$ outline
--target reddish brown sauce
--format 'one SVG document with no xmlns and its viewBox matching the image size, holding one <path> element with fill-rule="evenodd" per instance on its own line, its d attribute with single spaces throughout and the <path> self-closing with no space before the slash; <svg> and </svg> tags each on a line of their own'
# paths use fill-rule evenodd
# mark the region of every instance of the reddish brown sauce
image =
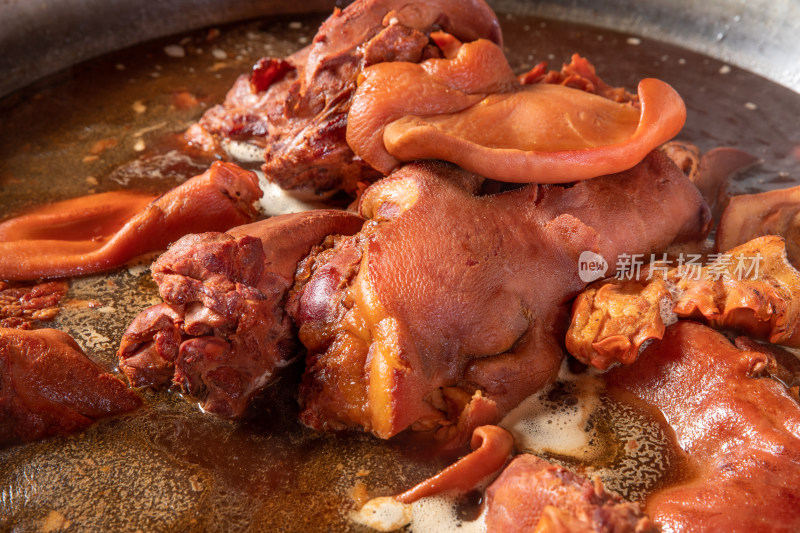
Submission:
<svg viewBox="0 0 800 533">
<path fill-rule="evenodd" d="M 446 460 L 434 459 L 402 442 L 382 442 L 362 434 L 328 435 L 309 431 L 296 422 L 297 408 L 294 398 L 299 371 L 290 369 L 251 410 L 250 418 L 237 424 L 202 414 L 194 405 L 168 393 L 144 393 L 149 406 L 132 415 L 103 422 L 81 434 L 0 450 L 0 530 L 35 530 L 50 525 L 86 530 L 255 531 L 318 531 L 355 529 L 348 519 L 354 486 L 363 482 L 370 497 L 399 493 L 440 469 Z M 40 202 L 123 188 L 162 192 L 203 170 L 210 161 L 178 154 L 176 136 L 209 107 L 221 100 L 237 75 L 248 70 L 262 55 L 284 56 L 308 43 L 322 17 L 302 19 L 273 19 L 164 39 L 83 64 L 0 101 L 0 219 Z M 554 69 L 576 52 L 590 58 L 606 82 L 634 89 L 639 79 L 652 76 L 671 83 L 686 100 L 689 116 L 682 138 L 707 149 L 721 145 L 737 146 L 764 159 L 764 164 L 738 178 L 731 190 L 734 194 L 782 188 L 800 182 L 800 131 L 792 117 L 800 116 L 800 95 L 742 70 L 681 49 L 612 32 L 525 17 L 501 17 L 507 53 L 514 70 L 521 72 L 546 59 Z M 149 274 L 139 269 L 72 280 L 67 298 L 99 302 L 96 306 L 65 307 L 53 325 L 74 335 L 90 355 L 108 369 L 115 368 L 115 351 L 123 331 L 140 309 L 159 301 Z M 648 483 L 613 486 L 635 498 L 680 475 L 680 462 L 666 441 L 663 451 L 673 459 L 667 472 L 655 473 Z M 632 469 L 612 447 L 596 467 Z M 612 419 L 595 419 L 600 435 L 621 435 Z M 165 46 L 182 46 L 186 57 L 170 57 Z M 472 516 L 477 502 L 464 502 L 464 517 Z M 649 416 L 642 407 L 633 408 L 638 416 Z"/>
</svg>

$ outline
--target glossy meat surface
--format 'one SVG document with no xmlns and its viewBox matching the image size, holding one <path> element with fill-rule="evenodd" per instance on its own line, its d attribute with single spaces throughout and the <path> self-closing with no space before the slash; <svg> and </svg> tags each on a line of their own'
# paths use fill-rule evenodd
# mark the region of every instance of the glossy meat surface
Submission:
<svg viewBox="0 0 800 533">
<path fill-rule="evenodd" d="M 470 440 L 472 451 L 434 476 L 425 480 L 412 488 L 396 496 L 395 499 L 403 503 L 412 503 L 422 498 L 429 497 L 449 491 L 456 491 L 465 493 L 476 488 L 480 482 L 484 481 L 503 467 L 507 462 L 514 448 L 514 438 L 508 431 L 498 426 L 488 425 L 479 427 L 474 430 Z"/>
<path fill-rule="evenodd" d="M 747 195 L 741 195 L 733 197 L 722 215 L 717 237 L 717 250 L 723 252 L 761 235 L 780 235 L 786 239 L 786 249 L 789 260 L 796 266 L 800 268 L 800 185 L 792 188 Z"/>
<path fill-rule="evenodd" d="M 360 233 L 318 253 L 300 272 L 289 310 L 300 328 L 300 339 L 308 351 L 306 372 L 300 389 L 301 420 L 312 428 L 333 430 L 360 427 L 386 439 L 408 428 L 438 432 L 443 440 L 465 441 L 476 426 L 496 422 L 501 415 L 554 378 L 562 357 L 560 319 L 566 302 L 585 285 L 578 277 L 578 256 L 587 249 L 611 258 L 624 251 L 650 252 L 677 240 L 698 238 L 706 229 L 709 212 L 696 189 L 662 153 L 654 152 L 631 171 L 579 183 L 571 187 L 532 186 L 492 196 L 474 196 L 476 176 L 442 163 L 408 164 L 366 191 L 359 207 L 367 222 Z M 624 194 L 625 203 L 614 201 Z"/>
<path fill-rule="evenodd" d="M 487 503 L 487 532 L 494 533 L 535 532 L 579 532 L 634 533 L 656 532 L 660 529 L 644 514 L 638 504 L 625 501 L 620 496 L 606 491 L 598 479 L 593 483 L 565 469 L 532 455 L 525 454 L 516 457 L 486 491 Z"/>
<path fill-rule="evenodd" d="M 785 385 L 769 376 L 778 374 L 778 363 L 768 350 L 757 349 L 748 341 L 738 344 L 745 349 L 734 347 L 724 336 L 705 326 L 690 321 L 683 321 L 667 328 L 663 339 L 650 345 L 633 365 L 614 369 L 605 375 L 608 383 L 659 409 L 674 432 L 677 443 L 688 456 L 692 469 L 684 481 L 657 492 L 646 501 L 647 513 L 668 531 L 790 532 L 800 529 L 800 507 L 795 484 L 800 475 L 800 405 L 796 397 L 790 396 Z"/>
<path fill-rule="evenodd" d="M 642 279 L 626 280 L 613 279 L 592 285 L 575 299 L 570 327 L 567 333 L 566 346 L 570 353 L 583 362 L 604 370 L 614 363 L 630 364 L 635 361 L 641 347 L 648 341 L 663 338 L 665 326 L 680 318 L 701 319 L 718 328 L 730 328 L 773 343 L 797 347 L 800 343 L 800 273 L 787 261 L 783 238 L 765 235 L 735 248 L 704 267 L 680 266 L 664 272 L 656 272 L 654 265 Z"/>
<path fill-rule="evenodd" d="M 110 270 L 143 253 L 162 249 L 180 237 L 190 232 L 221 231 L 253 220 L 257 214 L 254 203 L 262 194 L 255 174 L 228 163 L 215 162 L 208 171 L 187 181 L 158 198 L 128 192 L 106 193 L 59 202 L 0 224 L 0 280 L 29 280 L 45 277 L 58 277 L 88 274 Z"/>
<path fill-rule="evenodd" d="M 373 181 L 381 176 L 351 151 L 344 138 L 352 93 L 363 68 L 376 63 L 396 61 L 418 62 L 429 57 L 439 57 L 442 52 L 430 38 L 431 31 L 441 29 L 467 42 L 484 37 L 498 43 L 502 42 L 499 24 L 493 12 L 482 0 L 447 0 L 402 2 L 395 0 L 358 0 L 343 10 L 337 10 L 322 24 L 311 45 L 283 60 L 263 60 L 254 67 L 253 75 L 240 77 L 228 94 L 224 103 L 208 111 L 198 125 L 187 132 L 188 141 L 207 148 L 232 140 L 252 143 L 265 148 L 265 174 L 286 189 L 305 188 L 315 191 L 344 190 L 354 194 L 359 181 Z"/>
<path fill-rule="evenodd" d="M 277 370 L 292 360 L 296 347 L 293 327 L 283 308 L 283 301 L 290 286 L 297 261 L 328 234 L 355 232 L 361 227 L 361 218 L 341 211 L 315 211 L 277 217 L 232 229 L 227 233 L 208 233 L 188 235 L 177 242 L 152 265 L 152 273 L 164 302 L 143 311 L 131 324 L 123 337 L 118 352 L 120 367 L 134 386 L 164 386 L 171 383 L 199 401 L 205 410 L 224 417 L 234 418 L 242 415 L 251 399 L 273 379 Z"/>
<path fill-rule="evenodd" d="M 8 328 L 31 329 L 35 322 L 52 320 L 60 311 L 59 303 L 68 290 L 68 283 L 64 281 L 49 281 L 32 284 L 9 283 L 0 281 L 0 327 Z"/>
<path fill-rule="evenodd" d="M 453 162 L 466 169 L 496 180 L 513 182 L 564 183 L 624 171 L 638 163 L 651 151 L 677 134 L 685 122 L 685 106 L 678 94 L 666 83 L 653 79 L 643 80 L 639 85 L 638 106 L 618 102 L 589 91 L 571 87 L 568 81 L 554 76 L 550 83 L 522 84 L 515 78 L 500 47 L 487 40 L 478 40 L 461 46 L 456 57 L 431 59 L 418 63 L 384 63 L 367 68 L 354 96 L 347 128 L 347 140 L 355 153 L 381 172 L 388 173 L 402 161 L 437 159 Z M 595 77 L 592 69 L 586 75 Z"/>
<path fill-rule="evenodd" d="M 731 177 L 737 173 L 755 164 L 759 160 L 755 156 L 732 147 L 719 147 L 711 149 L 701 155 L 698 147 L 681 141 L 672 141 L 665 144 L 662 148 L 676 163 L 699 189 L 712 211 L 713 219 L 718 222 L 722 213 L 727 206 L 730 200 L 727 189 Z"/>
<path fill-rule="evenodd" d="M 53 329 L 27 330 L 0 328 L 0 444 L 30 441 L 80 430 L 101 418 L 131 411 L 141 404 L 141 399 L 119 379 L 105 372 L 85 354 L 74 340 L 67 334 Z"/>
</svg>

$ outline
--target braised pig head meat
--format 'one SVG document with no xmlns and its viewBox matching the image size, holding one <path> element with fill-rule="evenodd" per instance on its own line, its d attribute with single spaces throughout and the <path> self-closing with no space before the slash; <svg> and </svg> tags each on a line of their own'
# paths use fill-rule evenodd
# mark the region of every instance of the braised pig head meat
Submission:
<svg viewBox="0 0 800 533">
<path fill-rule="evenodd" d="M 27 330 L 0 328 L 0 445 L 9 443 L 31 441 L 55 435 L 81 430 L 101 418 L 130 411 L 140 406 L 142 400 L 120 380 L 104 371 L 88 357 L 68 334 L 52 329 Z"/>
<path fill-rule="evenodd" d="M 641 80 L 636 99 L 626 99 L 624 89 L 611 89 L 598 79 L 591 64 L 578 56 L 561 70 L 576 72 L 576 87 L 559 73 L 543 76 L 537 83 L 525 83 L 527 76 L 516 79 L 500 47 L 484 38 L 461 45 L 454 57 L 428 59 L 417 64 L 405 62 L 382 63 L 365 69 L 353 98 L 347 126 L 347 141 L 355 154 L 386 175 L 404 161 L 436 159 L 448 161 L 493 180 L 529 183 L 567 183 L 628 170 L 642 160 L 648 153 L 676 135 L 685 123 L 686 111 L 682 99 L 668 84 L 653 78 Z"/>
<path fill-rule="evenodd" d="M 642 511 L 638 504 L 625 501 L 617 494 L 606 491 L 599 479 L 593 483 L 560 466 L 554 465 L 535 456 L 526 454 L 516 457 L 487 490 L 487 512 L 486 519 L 487 531 L 507 533 L 532 531 L 543 532 L 592 532 L 637 533 L 656 532 L 661 531 Z"/>
<path fill-rule="evenodd" d="M 136 317 L 124 335 L 118 352 L 120 367 L 134 386 L 162 386 L 172 383 L 184 392 L 198 399 L 205 410 L 224 417 L 236 418 L 244 412 L 250 400 L 270 382 L 276 370 L 290 361 L 295 353 L 296 343 L 292 324 L 284 311 L 283 302 L 292 282 L 297 262 L 330 233 L 353 233 L 361 227 L 360 217 L 340 211 L 315 211 L 306 213 L 282 216 L 235 228 L 225 233 L 215 232 L 189 235 L 179 240 L 152 265 L 152 275 L 165 302 L 146 309 Z"/>
<path fill-rule="evenodd" d="M 785 238 L 788 258 L 794 266 L 800 268 L 800 186 L 754 194 L 734 196 L 722 214 L 716 240 L 717 251 L 726 252 L 743 243 L 761 235 L 779 235 Z"/>
<path fill-rule="evenodd" d="M 231 140 L 254 144 L 265 149 L 264 172 L 283 188 L 306 188 L 318 191 L 341 189 L 353 193 L 359 181 L 373 181 L 381 175 L 352 153 L 344 138 L 351 98 L 360 73 L 366 66 L 387 61 L 419 62 L 430 57 L 441 57 L 443 52 L 430 37 L 431 32 L 442 30 L 465 42 L 483 38 L 502 44 L 500 27 L 492 10 L 481 0 L 438 0 L 432 1 L 358 0 L 343 10 L 337 10 L 322 24 L 311 45 L 284 59 L 265 58 L 255 65 L 251 74 L 241 76 L 230 90 L 224 103 L 209 110 L 199 122 L 186 133 L 189 143 L 208 149 L 218 149 Z"/>
<path fill-rule="evenodd" d="M 144 194 L 122 191 L 85 196 L 44 206 L 0 224 L 0 280 L 33 280 L 43 277 L 58 277 L 89 274 L 110 270 L 143 253 L 164 249 L 174 240 L 192 231 L 220 231 L 255 220 L 257 212 L 255 203 L 262 195 L 256 175 L 233 164 L 216 161 L 205 173 L 194 177 L 156 198 Z"/>
<path fill-rule="evenodd" d="M 370 187 L 361 198 L 360 212 L 367 220 L 361 232 L 317 250 L 301 265 L 288 307 L 299 328 L 299 338 L 307 349 L 306 371 L 300 388 L 301 420 L 313 428 L 331 430 L 362 428 L 384 439 L 407 429 L 434 431 L 445 441 L 466 442 L 475 426 L 497 422 L 504 413 L 554 378 L 562 358 L 562 318 L 566 303 L 585 285 L 578 274 L 578 258 L 583 251 L 593 251 L 613 261 L 619 253 L 651 253 L 677 240 L 695 239 L 707 230 L 710 211 L 695 187 L 663 153 L 655 151 L 633 169 L 566 187 L 533 185 L 488 197 L 473 194 L 479 177 L 444 163 L 412 163 Z"/>
<path fill-rule="evenodd" d="M 797 397 L 798 365 L 795 356 L 786 354 L 793 365 L 785 368 L 771 350 L 745 338 L 738 339 L 735 347 L 721 334 L 698 323 L 682 321 L 666 328 L 663 340 L 654 341 L 632 365 L 614 369 L 605 375 L 611 388 L 620 389 L 659 410 L 674 433 L 678 445 L 687 454 L 691 467 L 685 479 L 650 496 L 645 504 L 647 513 L 668 531 L 797 531 L 800 527 L 800 508 L 796 493 L 796 483 L 800 475 L 800 404 Z"/>
<path fill-rule="evenodd" d="M 604 370 L 617 363 L 628 364 L 636 360 L 642 347 L 651 340 L 663 338 L 666 325 L 680 318 L 691 318 L 705 321 L 713 327 L 730 329 L 773 343 L 800 348 L 800 272 L 788 262 L 783 238 L 773 235 L 756 238 L 731 250 L 706 266 L 693 268 L 684 265 L 655 274 L 656 265 L 648 265 L 653 270 L 637 279 L 613 279 L 597 282 L 580 294 L 573 303 L 572 317 L 566 340 L 567 350 L 580 361 Z"/>
</svg>

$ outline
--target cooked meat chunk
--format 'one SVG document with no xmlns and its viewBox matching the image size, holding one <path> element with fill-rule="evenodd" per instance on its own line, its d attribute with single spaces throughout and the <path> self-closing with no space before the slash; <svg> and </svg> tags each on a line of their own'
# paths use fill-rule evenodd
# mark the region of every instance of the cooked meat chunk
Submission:
<svg viewBox="0 0 800 533">
<path fill-rule="evenodd" d="M 360 181 L 372 181 L 381 176 L 351 151 L 344 139 L 351 97 L 363 67 L 387 61 L 417 61 L 441 55 L 441 51 L 429 37 L 432 31 L 442 29 L 465 41 L 485 38 L 501 44 L 501 30 L 494 14 L 482 0 L 446 0 L 401 2 L 396 0 L 358 0 L 343 10 L 337 10 L 322 24 L 311 45 L 283 60 L 269 59 L 260 61 L 250 75 L 241 76 L 229 92 L 224 103 L 209 110 L 197 125 L 187 132 L 188 141 L 207 148 L 233 140 L 252 143 L 265 148 L 264 170 L 270 179 L 287 189 L 303 188 L 319 191 L 342 189 L 353 194 Z"/>
<path fill-rule="evenodd" d="M 638 107 L 640 103 L 636 94 L 632 94 L 622 87 L 613 87 L 604 82 L 597 74 L 594 65 L 578 54 L 572 54 L 569 63 L 562 64 L 561 70 L 547 70 L 547 62 L 542 62 L 537 64 L 528 72 L 518 77 L 519 82 L 525 85 L 537 83 L 558 84 L 595 94 L 619 103 L 633 103 Z"/>
<path fill-rule="evenodd" d="M 649 341 L 662 338 L 666 326 L 679 318 L 703 319 L 714 327 L 733 329 L 773 343 L 800 347 L 800 273 L 787 261 L 783 239 L 774 235 L 755 239 L 735 248 L 704 267 L 690 268 L 684 265 L 662 272 L 650 272 L 641 279 L 624 280 L 612 279 L 592 285 L 575 299 L 571 323 L 566 339 L 566 348 L 579 360 L 603 370 L 616 363 L 629 364 L 636 360 L 642 346 Z"/>
<path fill-rule="evenodd" d="M 746 339 L 738 339 L 736 348 L 721 334 L 705 326 L 689 321 L 682 321 L 667 328 L 662 340 L 653 342 L 632 365 L 613 369 L 605 375 L 608 384 L 659 410 L 675 436 L 678 446 L 687 454 L 690 467 L 684 480 L 651 494 L 646 503 L 647 513 L 668 531 L 708 531 L 787 532 L 800 530 L 800 512 L 795 487 L 800 475 L 800 406 L 795 391 L 790 391 L 784 383 L 797 383 L 797 360 L 793 369 L 778 369 L 782 362 L 771 352 Z M 787 370 L 795 374 L 787 379 Z"/>
<path fill-rule="evenodd" d="M 584 251 L 594 251 L 612 259 L 622 252 L 649 253 L 680 239 L 694 239 L 705 233 L 710 214 L 698 191 L 662 152 L 654 152 L 630 171 L 582 182 L 571 187 L 531 186 L 491 196 L 474 196 L 476 176 L 444 163 L 416 163 L 404 166 L 389 177 L 371 186 L 361 198 L 360 212 L 368 220 L 361 232 L 320 252 L 300 269 L 289 310 L 299 327 L 299 336 L 308 353 L 300 394 L 302 422 L 314 428 L 332 430 L 359 427 L 386 439 L 408 428 L 439 431 L 442 440 L 464 442 L 476 426 L 497 422 L 501 415 L 554 378 L 562 358 L 561 318 L 567 302 L 585 285 L 578 277 L 578 256 Z"/>
<path fill-rule="evenodd" d="M 27 330 L 0 328 L 0 444 L 31 441 L 83 429 L 99 419 L 133 410 L 141 404 L 141 399 L 120 380 L 104 371 L 88 357 L 68 334 L 53 329 Z"/>
<path fill-rule="evenodd" d="M 756 237 L 764 235 L 780 235 L 786 239 L 786 249 L 789 261 L 800 269 L 800 185 L 790 188 L 753 194 L 733 196 L 722 214 L 716 240 L 718 252 L 725 252 Z"/>
<path fill-rule="evenodd" d="M 698 188 L 712 210 L 713 219 L 717 222 L 730 200 L 727 190 L 728 182 L 733 175 L 755 164 L 759 160 L 755 156 L 732 147 L 718 147 L 700 155 L 700 151 L 696 146 L 680 141 L 672 141 L 665 144 L 662 148 L 684 171 L 690 179 Z"/>
<path fill-rule="evenodd" d="M 256 215 L 255 202 L 262 194 L 255 174 L 230 163 L 215 162 L 205 173 L 194 177 L 159 197 L 124 191 L 105 193 L 58 202 L 0 223 L 0 280 L 31 280 L 43 277 L 57 277 L 95 273 L 110 270 L 141 254 L 166 248 L 171 242 L 192 231 L 220 231 L 252 221 Z"/>
<path fill-rule="evenodd" d="M 24 329 L 31 329 L 35 321 L 45 321 L 52 320 L 60 312 L 59 303 L 68 289 L 68 283 L 64 281 L 50 281 L 32 284 L 11 283 L 0 281 L 0 327 Z"/>
<path fill-rule="evenodd" d="M 295 337 L 292 324 L 282 308 L 286 293 L 291 286 L 297 262 L 328 234 L 355 232 L 362 226 L 360 217 L 339 211 L 320 211 L 278 217 L 232 229 L 227 233 L 191 234 L 179 240 L 152 265 L 152 272 L 164 302 L 144 310 L 133 322 L 124 335 L 118 353 L 121 368 L 134 386 L 164 386 L 171 382 L 184 392 L 198 399 L 206 411 L 232 418 L 242 415 L 251 399 L 269 383 L 278 369 L 290 362 L 295 352 Z"/>
<path fill-rule="evenodd" d="M 347 125 L 347 141 L 355 154 L 386 175 L 402 162 L 431 159 L 445 160 L 488 178 L 501 181 L 533 183 L 565 183 L 628 170 L 639 162 L 651 151 L 677 134 L 685 122 L 685 106 L 679 95 L 666 83 L 652 78 L 639 82 L 637 105 L 617 102 L 616 94 L 625 95 L 625 90 L 609 93 L 610 99 L 597 94 L 600 82 L 586 60 L 574 59 L 586 76 L 578 89 L 570 86 L 569 78 L 552 77 L 552 83 L 522 84 L 514 75 L 500 47 L 484 38 L 462 45 L 455 57 L 434 58 L 417 63 L 383 63 L 366 68 L 353 98 Z"/>
<path fill-rule="evenodd" d="M 638 504 L 623 500 L 619 495 L 606 491 L 598 479 L 592 483 L 562 467 L 550 463 L 535 456 L 526 454 L 516 457 L 486 491 L 487 507 L 487 531 L 501 533 L 528 532 L 571 532 L 636 533 L 656 532 L 660 529 L 644 514 Z"/>
</svg>

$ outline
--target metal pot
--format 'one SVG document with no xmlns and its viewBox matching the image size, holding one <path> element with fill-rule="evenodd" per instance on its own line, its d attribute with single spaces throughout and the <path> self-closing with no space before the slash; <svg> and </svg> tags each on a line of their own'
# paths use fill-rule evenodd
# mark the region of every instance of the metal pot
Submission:
<svg viewBox="0 0 800 533">
<path fill-rule="evenodd" d="M 306 0 L 299 2 L 272 0 L 168 0 L 156 2 L 136 0 L 3 0 L 0 9 L 0 97 L 41 77 L 87 59 L 143 41 L 210 25 L 281 13 L 292 14 L 330 11 L 333 7 L 347 2 L 324 0 Z M 643 35 L 699 52 L 754 72 L 800 92 L 800 3 L 793 0 L 772 1 L 768 0 L 621 0 L 617 1 L 573 0 L 495 0 L 489 2 L 499 12 L 535 15 L 561 20 L 566 20 Z"/>
<path fill-rule="evenodd" d="M 175 395 L 152 393 L 153 409 L 136 414 L 136 422 L 126 419 L 113 420 L 81 435 L 0 451 L 0 528 L 68 527 L 70 520 L 83 529 L 126 531 L 145 529 L 192 531 L 270 530 L 272 523 L 289 524 L 284 530 L 302 531 L 350 528 L 346 514 L 330 514 L 341 496 L 353 487 L 341 485 L 344 472 L 356 479 L 366 478 L 372 488 L 383 482 L 406 486 L 437 471 L 440 465 L 420 459 L 415 472 L 409 465 L 415 458 L 398 444 L 386 445 L 370 438 L 321 436 L 286 421 L 273 421 L 273 413 L 296 409 L 293 397 L 275 394 L 264 401 L 263 420 L 244 428 L 204 415 Z M 331 0 L 158 0 L 0 0 L 0 97 L 85 60 L 138 43 L 203 27 L 276 14 L 329 13 L 338 2 Z M 495 10 L 511 17 L 531 15 L 586 24 L 652 38 L 693 50 L 762 75 L 800 94 L 800 3 L 795 0 L 542 0 L 489 0 Z M 111 366 L 117 340 L 137 311 L 154 302 L 155 290 L 145 273 L 129 271 L 73 281 L 71 297 L 78 301 L 116 302 L 96 313 L 74 311 L 65 329 L 85 332 L 80 341 L 101 344 Z M 54 144 L 51 167 L 24 168 L 0 198 L 0 219 L 15 208 L 51 194 L 61 198 L 86 194 L 88 174 L 98 167 L 82 166 L 81 159 L 94 138 L 79 127 L 74 134 Z M 756 139 L 767 129 L 772 136 L 793 137 L 797 126 L 790 121 L 772 122 L 761 117 L 786 116 L 782 101 L 765 95 L 758 108 L 765 113 L 746 115 L 746 130 Z M 110 106 L 96 110 L 99 122 L 108 121 L 129 129 L 128 138 L 140 127 L 129 104 L 123 111 Z M 58 87 L 38 100 L 30 98 L 35 112 L 23 116 L 42 131 L 48 131 L 48 123 L 38 124 L 48 96 L 59 95 Z M 704 107 L 725 106 L 728 84 L 702 102 Z M 685 83 L 695 88 L 705 72 L 695 71 Z M 67 184 L 65 167 L 80 178 Z M 8 155 L 19 148 L 12 143 L 2 143 Z M 696 129 L 702 129 L 708 117 L 700 116 Z M 795 103 L 795 94 L 776 87 Z M 774 186 L 787 186 L 783 177 Z M 75 99 L 86 95 L 74 90 Z M 730 76 L 725 83 L 741 79 Z"/>
</svg>

